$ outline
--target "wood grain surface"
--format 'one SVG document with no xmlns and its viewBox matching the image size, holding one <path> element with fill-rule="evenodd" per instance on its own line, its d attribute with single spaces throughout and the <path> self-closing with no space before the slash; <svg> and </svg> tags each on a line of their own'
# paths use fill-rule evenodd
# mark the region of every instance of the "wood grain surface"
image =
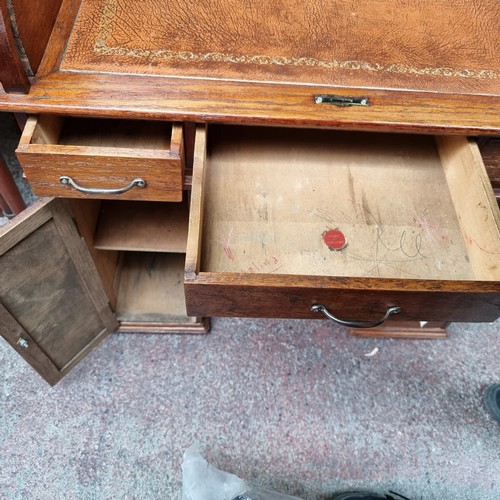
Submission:
<svg viewBox="0 0 500 500">
<path fill-rule="evenodd" d="M 22 328 L 50 360 L 50 366 L 45 363 L 33 363 L 51 383 L 54 383 L 52 364 L 63 375 L 110 332 L 116 327 L 116 321 L 109 307 L 108 300 L 89 254 L 74 225 L 70 215 L 60 202 L 44 200 L 39 200 L 16 219 L 0 229 L 1 261 L 0 301 L 7 312 Z M 27 353 L 31 352 L 28 346 Z"/>
<path fill-rule="evenodd" d="M 416 322 L 399 322 L 396 320 L 391 320 L 390 322 L 378 327 L 368 329 L 352 328 L 348 329 L 350 335 L 357 337 L 386 338 L 411 339 L 447 339 L 447 333 L 446 328 L 449 323 L 424 321 Z"/>
<path fill-rule="evenodd" d="M 274 275 L 233 273 L 200 273 L 195 279 L 187 276 L 185 282 L 187 314 L 213 316 L 324 319 L 323 315 L 311 312 L 311 305 L 322 304 L 335 314 L 344 319 L 370 321 L 381 318 L 390 306 L 402 307 L 402 311 L 393 317 L 399 321 L 416 321 L 485 322 L 495 321 L 500 316 L 500 284 L 496 282 L 419 280 L 399 280 L 375 278 L 336 278 L 290 275 Z"/>
<path fill-rule="evenodd" d="M 126 115 L 133 118 L 278 125 L 418 132 L 423 133 L 492 135 L 500 134 L 500 97 L 490 96 L 369 89 L 350 89 L 334 85 L 318 86 L 241 82 L 103 74 L 69 73 L 55 73 L 36 82 L 29 95 L 0 94 L 0 110 L 16 112 L 69 114 L 87 116 L 118 117 Z M 315 94 L 337 94 L 347 96 L 369 96 L 371 105 L 364 107 L 341 107 L 314 104 Z"/>
<path fill-rule="evenodd" d="M 120 281 L 117 305 L 117 316 L 119 320 L 128 323 L 134 322 L 159 324 L 192 323 L 196 322 L 196 318 L 187 318 L 183 285 L 183 274 L 185 258 L 184 254 L 151 253 L 145 252 L 124 252 L 122 256 Z"/>
<path fill-rule="evenodd" d="M 496 137 L 484 137 L 478 142 L 485 166 L 491 183 L 496 195 L 497 200 L 500 204 L 500 138 Z"/>
<path fill-rule="evenodd" d="M 28 92 L 30 85 L 25 68 L 21 60 L 17 47 L 6 0 L 1 0 L 0 5 L 0 83 L 5 92 Z"/>
<path fill-rule="evenodd" d="M 42 375 L 49 384 L 53 385 L 61 379 L 61 372 L 36 342 L 22 326 L 17 321 L 13 315 L 0 303 L 1 332 L 2 336 L 36 371 Z"/>
<path fill-rule="evenodd" d="M 187 200 L 180 203 L 118 201 L 108 201 L 103 203 L 97 228 L 94 239 L 94 246 L 101 249 L 116 250 L 185 253 L 186 249 L 189 212 Z"/>
<path fill-rule="evenodd" d="M 293 0 L 279 5 L 265 5 L 255 9 L 249 4 L 232 0 L 217 3 L 201 1 L 194 10 L 183 3 L 147 0 L 147 4 L 112 0 L 84 0 L 79 11 L 79 1 L 65 0 L 63 4 L 40 69 L 29 95 L 0 94 L 0 110 L 104 116 L 129 116 L 145 118 L 351 128 L 355 129 L 417 131 L 425 133 L 496 134 L 500 132 L 500 82 L 497 58 L 499 13 L 495 0 L 460 1 L 455 3 L 422 1 L 417 3 L 375 0 L 341 2 L 337 0 L 303 3 Z M 315 94 L 332 94 L 369 97 L 370 106 L 345 108 L 315 103 Z"/>
<path fill-rule="evenodd" d="M 403 307 L 397 320 L 488 321 L 496 319 L 500 313 L 498 270 L 491 267 L 496 255 L 500 255 L 498 231 L 498 206 L 491 204 L 492 194 L 486 196 L 482 182 L 487 175 L 465 139 L 455 138 L 440 146 L 441 156 L 457 163 L 457 180 L 446 180 L 439 154 L 431 139 L 416 136 L 364 138 L 362 134 L 346 135 L 357 140 L 355 148 L 337 141 L 338 135 L 326 132 L 241 129 L 229 134 L 227 128 L 209 128 L 206 146 L 204 129 L 200 127 L 194 164 L 190 226 L 186 264 L 186 297 L 189 314 L 310 318 L 316 317 L 309 307 L 320 302 L 348 319 L 372 320 L 382 315 L 389 306 Z M 383 258 L 366 258 L 350 246 L 338 252 L 331 251 L 322 240 L 323 232 L 336 227 L 341 229 L 358 213 L 360 223 L 383 239 L 389 229 L 382 221 L 405 216 L 405 209 L 413 206 L 414 212 L 406 220 L 405 239 L 391 237 L 391 244 L 385 246 L 377 236 L 364 250 L 383 250 Z M 464 187 L 473 186 L 464 206 L 489 211 L 485 222 L 492 232 L 485 232 L 489 247 L 468 253 L 462 232 L 472 229 L 459 225 L 452 199 L 446 198 L 448 189 L 455 189 L 462 176 L 470 177 Z M 437 248 L 421 259 L 410 259 L 408 273 L 401 273 L 401 259 L 388 256 L 391 250 L 403 251 L 415 229 L 420 236 L 419 251 L 428 244 L 444 245 L 441 264 L 435 260 Z M 339 162 L 352 176 L 321 171 L 321 161 L 331 161 L 333 170 Z M 312 218 L 324 226 L 313 235 L 308 233 Z M 440 178 L 429 184 L 427 168 L 436 168 Z M 434 230 L 455 227 L 456 232 L 438 235 Z M 354 172 L 365 160 L 366 168 L 358 178 Z M 445 218 L 436 225 L 429 220 L 438 213 Z M 399 175 L 412 180 L 405 185 L 397 182 Z M 304 227 L 298 225 L 304 216 L 311 219 Z M 224 173 L 225 185 L 217 174 L 219 167 Z M 452 247 L 463 253 L 454 260 Z M 425 174 L 419 182 L 417 172 L 424 167 Z M 451 159 L 450 150 L 459 155 L 460 161 Z M 373 198 L 368 195 L 373 188 L 378 192 Z M 346 254 L 354 252 L 352 262 Z M 234 189 L 238 182 L 244 189 Z M 318 167 L 322 175 L 314 176 Z M 215 229 L 223 226 L 222 234 Z M 455 203 L 460 204 L 460 193 Z"/>
<path fill-rule="evenodd" d="M 246 127 L 214 127 L 209 128 L 203 201 L 204 205 L 201 272 L 238 272 L 421 279 L 459 279 L 500 280 L 500 272 L 494 262 L 500 253 L 500 214 L 492 193 L 486 197 L 487 178 L 477 148 L 472 150 L 467 140 L 459 137 L 440 139 L 438 149 L 432 137 Z M 345 242 L 338 246 L 330 241 L 337 234 Z"/>
<path fill-rule="evenodd" d="M 61 6 L 62 0 L 45 0 L 36 3 L 36 9 L 32 0 L 11 0 L 18 32 L 23 44 L 32 72 L 36 74 L 44 54 Z"/>
<path fill-rule="evenodd" d="M 183 183 L 183 153 L 182 126 L 168 123 L 119 120 L 64 119 L 44 114 L 39 120 L 34 116 L 29 119 L 22 136 L 16 153 L 35 194 L 68 197 L 93 198 L 111 198 L 139 200 L 182 201 Z M 121 194 L 84 193 L 71 186 L 61 184 L 60 176 L 69 176 L 82 188 L 107 189 L 121 188 L 130 184 L 134 179 L 139 178 L 145 181 L 145 187 L 135 187 Z"/>
</svg>

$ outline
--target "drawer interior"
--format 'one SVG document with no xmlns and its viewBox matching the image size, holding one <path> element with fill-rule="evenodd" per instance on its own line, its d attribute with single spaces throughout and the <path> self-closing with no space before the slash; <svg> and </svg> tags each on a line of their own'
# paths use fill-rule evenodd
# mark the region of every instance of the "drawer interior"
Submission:
<svg viewBox="0 0 500 500">
<path fill-rule="evenodd" d="M 207 331 L 204 319 L 187 316 L 184 294 L 183 280 L 187 234 L 188 206 L 187 202 L 179 203 L 87 200 L 70 200 L 81 233 L 88 245 L 120 324 L 119 331 L 184 332 L 199 333 Z"/>
<path fill-rule="evenodd" d="M 68 146 L 139 149 L 140 150 L 171 150 L 172 123 L 163 122 L 117 119 L 107 119 L 76 117 L 69 117 L 49 115 L 40 115 L 30 139 L 31 144 L 61 145 Z"/>
<path fill-rule="evenodd" d="M 199 272 L 281 274 L 322 276 L 457 280 L 500 280 L 498 261 L 500 253 L 500 215 L 476 145 L 462 137 L 435 138 L 427 136 L 230 126 L 211 126 L 207 132 Z"/>
</svg>

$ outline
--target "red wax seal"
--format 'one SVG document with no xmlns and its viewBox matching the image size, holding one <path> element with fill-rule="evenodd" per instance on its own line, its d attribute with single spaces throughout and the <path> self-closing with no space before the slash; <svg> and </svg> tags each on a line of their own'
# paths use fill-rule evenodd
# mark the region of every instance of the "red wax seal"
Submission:
<svg viewBox="0 0 500 500">
<path fill-rule="evenodd" d="M 330 250 L 335 251 L 339 251 L 343 249 L 347 246 L 347 242 L 345 237 L 343 233 L 338 229 L 330 229 L 330 230 L 323 232 L 323 240 Z"/>
</svg>

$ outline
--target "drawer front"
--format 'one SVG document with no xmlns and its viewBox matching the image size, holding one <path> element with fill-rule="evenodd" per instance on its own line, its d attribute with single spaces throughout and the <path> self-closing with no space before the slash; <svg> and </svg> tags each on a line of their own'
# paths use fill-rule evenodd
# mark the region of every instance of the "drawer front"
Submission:
<svg viewBox="0 0 500 500">
<path fill-rule="evenodd" d="M 190 315 L 308 318 L 323 318 L 323 314 L 311 308 L 320 304 L 331 314 L 344 320 L 376 323 L 385 316 L 389 308 L 399 308 L 390 318 L 400 321 L 494 321 L 500 314 L 500 213 L 476 144 L 464 138 L 419 138 L 323 132 L 272 131 L 257 131 L 235 127 L 209 128 L 208 133 L 199 126 L 196 141 L 185 279 L 187 310 Z"/>
<path fill-rule="evenodd" d="M 450 290 L 450 282 L 432 282 L 433 291 L 428 283 L 413 283 L 413 289 L 406 283 L 391 283 L 393 290 L 374 290 L 367 288 L 370 284 L 381 287 L 381 283 L 355 280 L 339 283 L 334 279 L 319 280 L 314 277 L 271 276 L 260 278 L 253 276 L 242 276 L 231 283 L 228 276 L 213 276 L 201 274 L 195 280 L 188 279 L 185 284 L 185 291 L 188 315 L 204 314 L 210 316 L 325 319 L 325 315 L 312 309 L 314 305 L 322 305 L 333 315 L 344 321 L 373 323 L 381 321 L 389 308 L 396 307 L 402 310 L 389 318 L 398 321 L 422 321 L 487 322 L 496 320 L 500 314 L 500 286 L 488 285 L 489 292 L 479 291 L 481 287 L 474 283 L 455 283 L 455 291 Z M 303 285 L 296 285 L 297 281 L 301 281 Z"/>
<path fill-rule="evenodd" d="M 182 201 L 184 167 L 182 126 L 178 124 L 146 123 L 116 120 L 69 119 L 47 116 L 29 118 L 16 153 L 35 194 L 39 196 L 49 196 L 91 198 L 113 198 L 135 200 Z"/>
</svg>

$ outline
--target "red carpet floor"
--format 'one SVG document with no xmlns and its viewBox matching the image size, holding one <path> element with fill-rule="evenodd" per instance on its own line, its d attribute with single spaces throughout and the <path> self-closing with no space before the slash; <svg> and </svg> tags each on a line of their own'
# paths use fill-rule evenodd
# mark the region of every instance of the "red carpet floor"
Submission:
<svg viewBox="0 0 500 500">
<path fill-rule="evenodd" d="M 204 446 L 208 461 L 220 468 L 234 473 L 252 484 L 314 500 L 327 499 L 334 492 L 357 487 L 371 487 L 378 491 L 393 489 L 412 499 L 464 499 L 498 500 L 500 496 L 500 427 L 483 408 L 482 397 L 485 386 L 500 380 L 500 322 L 487 325 L 453 324 L 447 340 L 418 341 L 351 338 L 345 331 L 325 321 L 215 320 L 209 336 L 113 335 L 54 388 L 47 386 L 2 340 L 0 347 L 2 372 L 0 440 L 1 444 L 0 499 L 180 499 L 182 452 L 195 441 Z M 376 347 L 380 348 L 376 356 L 365 356 Z"/>
</svg>

